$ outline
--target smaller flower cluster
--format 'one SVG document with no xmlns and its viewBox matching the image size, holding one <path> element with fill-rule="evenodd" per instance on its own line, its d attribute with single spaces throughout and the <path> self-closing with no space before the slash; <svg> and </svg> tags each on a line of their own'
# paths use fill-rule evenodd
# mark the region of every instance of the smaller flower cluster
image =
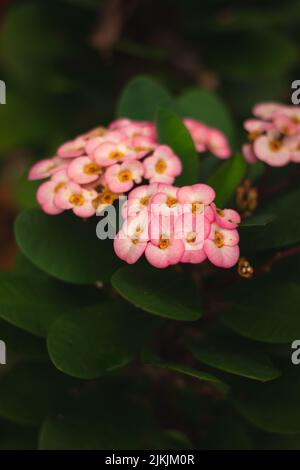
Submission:
<svg viewBox="0 0 300 470">
<path fill-rule="evenodd" d="M 237 263 L 239 256 L 239 236 L 237 227 L 241 219 L 238 213 L 231 209 L 219 210 L 214 203 L 215 192 L 211 187 L 205 184 L 197 184 L 179 188 L 171 185 L 154 183 L 149 185 L 144 185 L 134 189 L 129 193 L 128 200 L 122 205 L 122 213 L 124 222 L 114 241 L 114 248 L 118 257 L 130 264 L 136 263 L 144 253 L 149 263 L 158 268 L 164 268 L 179 263 L 187 263 L 198 264 L 208 258 L 210 262 L 219 267 L 230 268 Z"/>
<path fill-rule="evenodd" d="M 300 106 L 289 106 L 271 102 L 254 105 L 253 112 L 255 119 L 249 119 L 244 122 L 244 127 L 248 133 L 249 143 L 243 144 L 243 153 L 245 158 L 248 163 L 254 163 L 260 160 L 272 166 L 277 167 L 283 166 L 291 162 L 300 163 Z"/>
<path fill-rule="evenodd" d="M 53 158 L 41 160 L 32 167 L 29 174 L 29 180 L 50 179 L 46 182 L 42 183 L 37 192 L 37 199 L 42 209 L 49 214 L 58 214 L 66 210 L 72 210 L 78 217 L 89 217 L 102 210 L 121 195 L 131 190 L 136 184 L 140 184 L 144 178 L 149 183 L 161 183 L 172 184 L 174 180 L 182 171 L 182 163 L 169 146 L 158 144 L 154 122 L 136 121 L 121 118 L 111 123 L 108 128 L 99 127 L 77 137 L 61 145 Z M 221 158 L 227 158 L 230 154 L 229 145 L 224 135 L 216 129 L 209 129 L 200 122 L 185 118 L 184 122 L 189 129 L 198 151 L 209 150 Z"/>
</svg>

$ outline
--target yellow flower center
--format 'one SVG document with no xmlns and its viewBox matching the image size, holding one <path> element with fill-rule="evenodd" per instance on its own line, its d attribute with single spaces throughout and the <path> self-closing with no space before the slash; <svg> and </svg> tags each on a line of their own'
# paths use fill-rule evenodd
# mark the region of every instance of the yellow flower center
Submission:
<svg viewBox="0 0 300 470">
<path fill-rule="evenodd" d="M 80 194 L 74 194 L 70 196 L 69 201 L 72 204 L 76 206 L 80 206 L 84 204 L 85 200 L 83 196 Z"/>
<path fill-rule="evenodd" d="M 192 213 L 194 214 L 198 214 L 202 213 L 203 209 L 203 204 L 199 201 L 192 203 Z"/>
<path fill-rule="evenodd" d="M 130 170 L 123 170 L 119 172 L 118 177 L 119 181 L 122 182 L 127 182 L 132 181 L 133 178 L 132 173 Z"/>
<path fill-rule="evenodd" d="M 90 175 L 96 175 L 101 173 L 101 167 L 95 163 L 88 163 L 90 164 L 85 165 L 84 169 L 84 173 Z"/>
<path fill-rule="evenodd" d="M 170 239 L 166 238 L 165 239 L 162 235 L 160 238 L 159 244 L 159 248 L 162 249 L 166 249 L 170 244 Z"/>
<path fill-rule="evenodd" d="M 269 142 L 269 147 L 271 151 L 276 152 L 280 150 L 283 144 L 281 143 L 283 142 L 277 139 L 275 139 Z"/>
<path fill-rule="evenodd" d="M 219 248 L 222 248 L 224 245 L 224 238 L 222 234 L 220 232 L 216 231 L 215 233 L 215 237 L 214 241 L 215 245 Z"/>
<path fill-rule="evenodd" d="M 100 204 L 105 204 L 109 205 L 113 204 L 114 200 L 118 199 L 119 195 L 116 194 L 108 190 L 104 190 L 103 192 L 96 197 L 93 201 L 93 205 L 96 209 Z"/>
<path fill-rule="evenodd" d="M 155 171 L 160 174 L 164 173 L 167 168 L 167 164 L 166 164 L 165 160 L 161 159 L 159 159 L 156 164 L 155 167 Z"/>
<path fill-rule="evenodd" d="M 300 120 L 299 116 L 293 116 L 292 118 L 292 122 L 295 124 L 300 124 Z"/>
<path fill-rule="evenodd" d="M 168 197 L 166 203 L 169 208 L 171 208 L 175 206 L 177 202 L 177 199 L 172 197 Z"/>
<path fill-rule="evenodd" d="M 110 159 L 114 160 L 118 159 L 122 159 L 123 158 L 125 154 L 123 152 L 116 150 L 111 152 L 110 151 L 109 158 Z"/>
<path fill-rule="evenodd" d="M 261 134 L 261 132 L 257 131 L 253 131 L 248 133 L 248 138 L 250 142 L 254 142 Z"/>
<path fill-rule="evenodd" d="M 191 232 L 187 235 L 186 241 L 191 244 L 195 242 L 196 240 L 197 235 L 196 232 L 193 231 Z"/>
<path fill-rule="evenodd" d="M 55 194 L 56 193 L 65 186 L 65 183 L 61 182 L 57 184 L 54 190 Z"/>
<path fill-rule="evenodd" d="M 147 196 L 144 197 L 140 199 L 140 204 L 144 206 L 147 206 L 149 203 L 149 197 Z"/>
<path fill-rule="evenodd" d="M 223 210 L 218 208 L 216 210 L 217 214 L 221 217 L 225 217 L 223 216 L 225 215 Z"/>
</svg>

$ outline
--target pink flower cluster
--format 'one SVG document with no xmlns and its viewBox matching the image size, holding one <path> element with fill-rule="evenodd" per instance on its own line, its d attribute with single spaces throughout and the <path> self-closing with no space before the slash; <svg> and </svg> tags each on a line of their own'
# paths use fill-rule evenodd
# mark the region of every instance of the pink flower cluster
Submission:
<svg viewBox="0 0 300 470">
<path fill-rule="evenodd" d="M 214 203 L 215 193 L 211 187 L 205 184 L 197 184 L 179 188 L 171 185 L 154 183 L 149 185 L 144 185 L 132 190 L 122 208 L 124 223 L 114 241 L 114 248 L 118 257 L 130 264 L 136 263 L 144 253 L 148 262 L 158 268 L 164 268 L 179 263 L 202 263 L 207 257 L 210 262 L 219 267 L 230 268 L 237 263 L 239 256 L 239 236 L 237 227 L 241 219 L 238 213 L 231 209 L 219 210 Z"/>
<path fill-rule="evenodd" d="M 133 121 L 121 118 L 111 123 L 108 128 L 99 127 L 77 137 L 61 145 L 53 158 L 41 160 L 32 167 L 29 173 L 29 180 L 50 179 L 41 184 L 37 192 L 37 199 L 41 207 L 46 213 L 54 215 L 70 209 L 79 217 L 89 217 L 102 210 L 121 195 L 129 191 L 144 179 L 151 183 L 161 183 L 172 184 L 174 180 L 182 171 L 181 161 L 168 146 L 158 144 L 155 123 L 143 121 Z M 185 119 L 184 122 L 189 129 L 199 152 L 208 149 L 221 158 L 227 158 L 230 154 L 230 150 L 227 140 L 223 134 L 216 129 L 210 129 L 195 120 Z"/>
<path fill-rule="evenodd" d="M 243 153 L 245 158 L 248 163 L 254 163 L 260 160 L 272 166 L 277 167 L 283 166 L 291 162 L 295 162 L 300 163 L 300 106 L 293 105 L 289 106 L 271 102 L 254 105 L 253 112 L 255 119 L 249 119 L 244 122 L 244 127 L 248 133 L 249 143 L 243 145 Z"/>
</svg>

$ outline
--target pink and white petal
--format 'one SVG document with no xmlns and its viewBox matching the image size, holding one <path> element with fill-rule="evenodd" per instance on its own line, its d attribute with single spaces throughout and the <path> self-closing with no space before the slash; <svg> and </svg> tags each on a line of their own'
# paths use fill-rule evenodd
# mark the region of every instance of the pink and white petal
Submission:
<svg viewBox="0 0 300 470">
<path fill-rule="evenodd" d="M 143 254 L 147 246 L 147 242 L 142 242 L 134 243 L 130 237 L 126 237 L 124 233 L 121 230 L 116 236 L 114 243 L 114 249 L 117 256 L 121 259 L 129 264 L 133 264 L 138 261 L 138 260 Z"/>
<path fill-rule="evenodd" d="M 161 250 L 161 251 L 165 251 L 167 256 L 169 265 L 173 265 L 179 263 L 182 257 L 185 250 L 184 248 L 184 244 L 182 240 L 176 239 L 172 238 L 174 239 L 171 239 L 170 244 L 165 250 Z"/>
<path fill-rule="evenodd" d="M 93 174 L 89 174 L 85 172 L 85 167 L 90 164 L 97 165 L 90 158 L 86 156 L 82 156 L 74 159 L 72 161 L 69 165 L 67 169 L 67 173 L 69 178 L 76 183 L 81 184 L 88 184 L 95 181 L 99 178 L 99 173 Z M 100 173 L 100 167 L 99 170 Z"/>
<path fill-rule="evenodd" d="M 148 262 L 155 267 L 161 269 L 165 268 L 169 266 L 169 260 L 165 250 L 162 250 L 157 246 L 150 242 L 149 242 L 146 247 L 145 252 L 145 256 Z"/>
<path fill-rule="evenodd" d="M 93 216 L 96 214 L 96 210 L 91 201 L 86 201 L 85 203 L 79 206 L 74 206 L 73 209 L 74 214 L 82 218 L 88 218 Z"/>
<path fill-rule="evenodd" d="M 240 222 L 241 222 L 241 218 L 239 214 L 235 210 L 231 209 L 224 209 L 221 211 L 217 211 L 216 214 L 216 222 L 221 228 L 230 229 L 235 229 Z"/>
<path fill-rule="evenodd" d="M 204 250 L 210 262 L 218 267 L 225 268 L 230 268 L 234 266 L 237 262 L 239 258 L 239 249 L 238 245 L 232 246 L 223 246 L 222 248 L 218 248 L 212 240 L 206 240 L 204 244 Z"/>
<path fill-rule="evenodd" d="M 264 120 L 268 120 L 272 118 L 275 112 L 276 112 L 284 107 L 280 104 L 275 102 L 262 102 L 264 103 L 259 103 L 255 105 L 252 109 L 252 113 L 257 117 Z"/>
<path fill-rule="evenodd" d="M 242 146 L 242 152 L 245 159 L 247 163 L 252 164 L 256 163 L 258 160 L 258 159 L 254 152 L 253 145 L 248 143 Z"/>
<path fill-rule="evenodd" d="M 278 150 L 273 150 L 271 146 L 271 140 L 272 138 L 266 135 L 264 135 L 255 140 L 254 145 L 254 151 L 257 157 L 261 160 L 267 163 L 271 166 L 278 167 L 286 165 L 290 160 L 290 152 L 288 148 L 284 145 Z"/>
<path fill-rule="evenodd" d="M 78 139 L 71 140 L 66 142 L 60 146 L 57 150 L 57 154 L 59 157 L 66 158 L 71 158 L 78 157 L 82 155 L 83 155 L 85 146 L 85 140 L 81 138 L 76 138 Z"/>
<path fill-rule="evenodd" d="M 29 180 L 35 180 L 44 179 L 52 175 L 53 169 L 55 166 L 53 160 L 54 159 L 43 159 L 32 166 L 29 172 L 28 177 Z"/>
<path fill-rule="evenodd" d="M 183 204 L 187 204 L 196 202 L 201 203 L 208 205 L 214 200 L 215 196 L 215 191 L 209 186 L 205 184 L 196 184 L 191 186 L 185 186 L 179 189 L 177 195 L 179 202 Z"/>
<path fill-rule="evenodd" d="M 198 264 L 204 261 L 207 257 L 207 256 L 203 248 L 202 249 L 196 250 L 185 250 L 180 262 L 185 263 Z"/>
<path fill-rule="evenodd" d="M 55 195 L 54 198 L 54 202 L 57 207 L 61 209 L 66 209 L 64 210 L 70 209 L 74 206 L 73 205 L 69 200 L 73 193 L 74 194 L 81 194 L 82 190 L 82 188 L 78 185 L 77 184 L 72 182 L 69 182 L 63 186 Z"/>
</svg>

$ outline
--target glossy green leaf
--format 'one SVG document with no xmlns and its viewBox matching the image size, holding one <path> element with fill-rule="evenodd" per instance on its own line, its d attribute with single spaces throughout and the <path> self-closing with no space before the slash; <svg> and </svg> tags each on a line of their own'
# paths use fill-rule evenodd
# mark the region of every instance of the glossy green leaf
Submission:
<svg viewBox="0 0 300 470">
<path fill-rule="evenodd" d="M 143 268 L 129 266 L 121 268 L 113 275 L 112 280 L 113 286 L 124 299 L 136 306 L 152 314 L 171 319 L 178 320 L 192 321 L 199 319 L 202 313 L 197 290 L 192 283 L 185 275 L 175 272 L 171 269 L 159 270 L 149 267 Z"/>
<path fill-rule="evenodd" d="M 223 341 L 217 341 L 213 344 L 203 346 L 193 345 L 190 347 L 193 354 L 196 359 L 205 364 L 225 372 L 264 382 L 275 379 L 280 376 L 280 371 L 274 367 L 267 355 L 261 351 L 257 351 L 256 343 L 250 344 L 245 344 L 237 339 L 229 342 Z"/>
<path fill-rule="evenodd" d="M 38 358 L 42 357 L 46 358 L 48 356 L 45 341 L 30 334 L 2 320 L 0 320 L 0 332 L 1 340 L 5 342 L 7 349 L 7 353 L 8 357 L 7 362 L 9 365 L 10 361 L 9 356 L 11 351 L 18 354 L 23 355 L 34 358 Z"/>
<path fill-rule="evenodd" d="M 236 397 L 233 402 L 234 405 L 244 418 L 251 422 L 255 426 L 267 432 L 283 434 L 300 434 L 300 414 L 299 401 L 300 387 L 299 374 L 295 373 L 284 376 L 278 380 L 263 385 L 259 384 L 249 384 L 241 390 L 240 396 Z"/>
<path fill-rule="evenodd" d="M 79 310 L 62 316 L 54 323 L 50 329 L 47 341 L 50 358 L 58 369 L 70 375 L 85 379 L 90 379 L 98 377 L 108 372 L 126 365 L 130 362 L 139 351 L 141 347 L 149 341 L 160 322 L 156 319 L 132 308 L 128 304 L 115 302 L 107 302 L 91 308 Z"/>
<path fill-rule="evenodd" d="M 235 127 L 232 116 L 220 97 L 217 96 L 214 92 L 203 89 L 194 88 L 196 89 L 191 89 L 183 93 L 178 99 L 178 104 L 182 115 L 184 116 L 193 118 L 203 122 L 208 126 L 217 128 L 224 132 L 229 139 L 232 145 L 234 145 L 236 140 Z"/>
<path fill-rule="evenodd" d="M 160 143 L 168 145 L 172 148 L 176 155 L 180 157 L 182 164 L 182 173 L 176 179 L 176 184 L 181 185 L 187 185 L 199 182 L 198 181 L 199 169 L 200 168 L 198 156 L 193 141 L 189 132 L 177 114 L 167 109 L 160 108 L 157 114 L 156 121 L 157 132 Z"/>
<path fill-rule="evenodd" d="M 32 277 L 11 273 L 0 273 L 0 317 L 9 323 L 38 336 L 46 336 L 48 329 L 52 322 L 61 314 L 83 304 L 89 304 L 98 298 L 101 299 L 101 294 L 96 291 L 80 287 L 75 289 L 71 286 L 61 283 L 53 279 L 43 276 L 40 278 L 36 276 Z"/>
<path fill-rule="evenodd" d="M 123 92 L 117 108 L 117 117 L 125 117 L 136 120 L 154 120 L 157 111 L 159 107 L 165 107 L 169 109 L 174 109 L 175 105 L 171 96 L 167 90 L 155 80 L 150 77 L 144 76 L 141 76 L 134 78 L 128 83 Z"/>
<path fill-rule="evenodd" d="M 15 186 L 14 193 L 14 199 L 16 204 L 18 208 L 22 209 L 33 208 L 37 208 L 38 204 L 36 198 L 36 192 L 41 183 L 40 181 L 28 181 L 28 171 L 26 170 L 17 181 Z"/>
<path fill-rule="evenodd" d="M 259 214 L 245 219 L 239 224 L 239 228 L 258 227 L 263 227 L 274 221 L 276 219 L 276 215 L 272 214 Z"/>
<path fill-rule="evenodd" d="M 114 253 L 111 240 L 99 240 L 96 235 L 96 229 L 97 219 L 86 221 L 68 213 L 57 216 L 48 216 L 38 209 L 28 209 L 18 216 L 15 226 L 16 240 L 23 254 L 35 265 L 52 276 L 65 281 L 81 284 L 94 283 L 98 281 L 107 281 L 118 266 L 117 259 Z"/>
<path fill-rule="evenodd" d="M 198 379 L 202 381 L 208 382 L 215 386 L 220 392 L 226 393 L 229 388 L 227 384 L 217 377 L 210 373 L 186 366 L 172 362 L 163 360 L 159 358 L 152 354 L 145 353 L 143 356 L 143 361 L 148 364 L 154 367 L 158 367 L 164 369 Z"/>
<path fill-rule="evenodd" d="M 214 450 L 251 450 L 253 447 L 250 436 L 245 425 L 239 417 L 228 412 L 223 415 L 219 416 L 208 428 L 207 436 L 205 442 L 205 449 Z"/>
<path fill-rule="evenodd" d="M 250 283 L 246 286 L 236 289 L 232 293 L 232 305 L 223 316 L 223 322 L 240 335 L 256 340 L 269 343 L 288 343 L 299 337 L 300 339 L 300 321 L 299 310 L 300 306 L 299 289 L 299 285 L 291 283 L 265 282 L 259 280 L 255 283 Z"/>
<path fill-rule="evenodd" d="M 298 189 L 281 195 L 276 199 L 271 201 L 264 207 L 264 211 L 276 214 L 276 218 L 264 227 L 258 229 L 254 227 L 247 230 L 243 231 L 241 238 L 241 251 L 245 253 L 253 253 L 287 247 L 300 242 L 300 216 L 296 209 L 300 203 L 300 190 Z"/>
<path fill-rule="evenodd" d="M 28 363 L 17 364 L 7 372 L 1 379 L 0 396 L 0 416 L 10 421 L 28 425 L 37 425 L 52 411 L 62 398 L 65 385 L 65 378 L 46 363 Z"/>
<path fill-rule="evenodd" d="M 238 185 L 245 175 L 246 171 L 246 164 L 244 158 L 239 154 L 237 154 L 232 157 L 226 161 L 221 164 L 214 174 L 211 175 L 208 180 L 208 184 L 212 186 L 215 189 L 216 193 L 215 203 L 220 207 L 224 207 L 224 205 L 228 202 L 235 192 Z"/>
</svg>

